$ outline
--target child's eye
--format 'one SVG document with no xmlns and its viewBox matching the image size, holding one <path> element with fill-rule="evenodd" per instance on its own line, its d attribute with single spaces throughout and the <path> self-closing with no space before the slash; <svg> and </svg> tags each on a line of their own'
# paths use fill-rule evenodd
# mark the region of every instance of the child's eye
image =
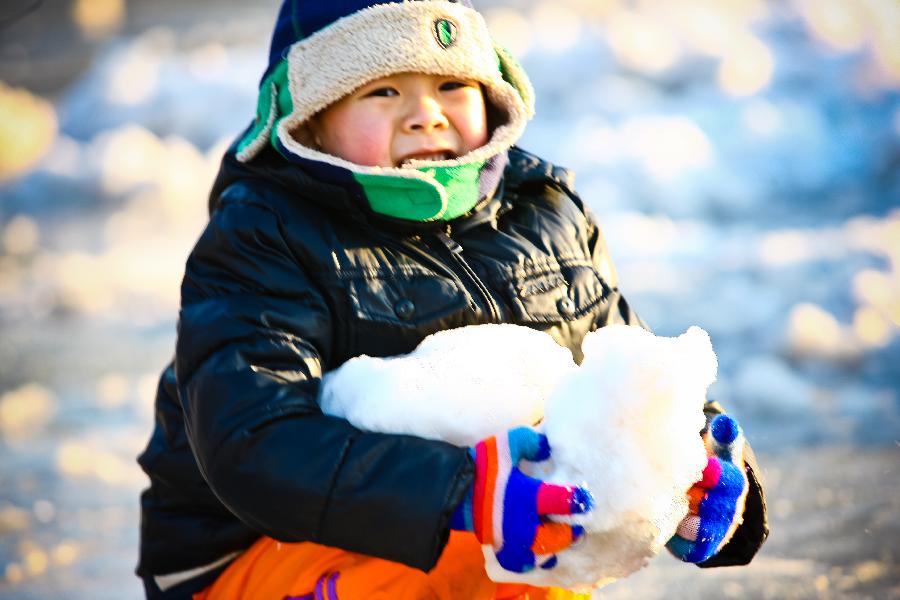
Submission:
<svg viewBox="0 0 900 600">
<path fill-rule="evenodd" d="M 440 84 L 440 91 L 452 91 L 472 86 L 473 84 L 461 81 L 448 81 Z"/>
<path fill-rule="evenodd" d="M 383 87 L 377 88 L 365 94 L 365 97 L 393 97 L 399 95 L 399 92 L 394 88 L 387 86 Z"/>
</svg>

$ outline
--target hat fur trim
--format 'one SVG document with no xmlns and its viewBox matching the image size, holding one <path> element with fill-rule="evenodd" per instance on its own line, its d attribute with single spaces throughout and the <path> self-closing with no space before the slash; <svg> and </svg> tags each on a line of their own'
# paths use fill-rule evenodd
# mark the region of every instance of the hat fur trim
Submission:
<svg viewBox="0 0 900 600">
<path fill-rule="evenodd" d="M 476 11 L 460 4 L 439 0 L 374 5 L 343 18 L 292 46 L 287 56 L 289 89 L 293 103 L 293 111 L 275 123 L 275 134 L 284 149 L 300 157 L 326 163 L 366 175 L 389 175 L 423 180 L 435 184 L 433 177 L 419 169 L 423 167 L 454 167 L 485 160 L 509 149 L 521 136 L 527 122 L 533 115 L 534 93 L 528 77 L 514 58 L 504 49 L 494 44 L 483 17 Z M 460 157 L 445 161 L 413 161 L 401 168 L 358 165 L 303 144 L 291 134 L 318 112 L 373 80 L 403 72 L 413 72 L 458 77 L 477 81 L 483 84 L 490 102 L 507 115 L 506 121 L 495 129 L 488 143 Z M 443 45 L 434 32 L 440 19 L 450 21 L 455 27 L 456 38 L 449 46 Z M 241 153 L 238 160 L 247 161 L 258 152 L 262 145 L 250 144 Z"/>
</svg>

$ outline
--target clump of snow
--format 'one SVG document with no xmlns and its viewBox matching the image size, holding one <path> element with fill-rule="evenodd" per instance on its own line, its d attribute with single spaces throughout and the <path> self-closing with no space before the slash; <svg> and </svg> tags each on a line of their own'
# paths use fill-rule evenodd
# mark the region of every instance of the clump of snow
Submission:
<svg viewBox="0 0 900 600">
<path fill-rule="evenodd" d="M 661 549 L 687 511 L 686 490 L 698 479 L 707 457 L 699 432 L 704 424 L 703 407 L 707 388 L 716 377 L 717 363 L 708 335 L 696 326 L 678 338 L 663 338 L 636 327 L 611 326 L 589 334 L 583 342 L 584 362 L 576 368 L 568 352 L 555 344 L 547 334 L 512 325 L 487 325 L 440 332 L 425 339 L 412 354 L 382 359 L 363 356 L 351 360 L 324 378 L 320 403 L 326 413 L 344 417 L 366 430 L 413 434 L 466 446 L 515 426 L 533 424 L 544 415 L 543 425 L 553 452 L 552 460 L 539 464 L 523 463 L 521 467 L 551 482 L 588 486 L 597 503 L 590 515 L 571 518 L 584 525 L 589 534 L 579 546 L 560 553 L 557 568 L 517 575 L 498 566 L 491 548 L 485 547 L 486 567 L 492 580 L 571 588 L 594 587 L 625 576 L 646 565 Z"/>
<path fill-rule="evenodd" d="M 543 404 L 560 379 L 575 368 L 570 352 L 556 344 L 547 334 L 528 328 L 505 324 L 462 328 L 438 332 L 424 339 L 413 353 L 397 357 L 377 358 L 363 355 L 349 360 L 340 368 L 325 375 L 320 402 L 323 411 L 332 415 L 344 417 L 358 427 L 371 431 L 411 434 L 467 446 L 487 437 L 501 433 L 516 425 L 535 425 L 543 416 Z"/>
<path fill-rule="evenodd" d="M 677 338 L 660 337 L 640 328 L 616 325 L 588 334 L 583 342 L 584 360 L 580 368 L 564 378 L 545 404 L 544 430 L 551 443 L 552 459 L 534 471 L 549 482 L 585 485 L 594 493 L 595 506 L 587 516 L 575 518 L 588 531 L 584 542 L 574 550 L 559 553 L 557 566 L 550 571 L 536 570 L 514 579 L 538 585 L 570 587 L 597 586 L 625 576 L 645 566 L 673 534 L 688 509 L 685 491 L 698 479 L 707 459 L 700 432 L 706 422 L 702 410 L 708 387 L 716 378 L 717 360 L 707 333 L 696 326 Z M 490 552 L 486 552 L 488 572 L 493 579 L 504 577 Z"/>
</svg>

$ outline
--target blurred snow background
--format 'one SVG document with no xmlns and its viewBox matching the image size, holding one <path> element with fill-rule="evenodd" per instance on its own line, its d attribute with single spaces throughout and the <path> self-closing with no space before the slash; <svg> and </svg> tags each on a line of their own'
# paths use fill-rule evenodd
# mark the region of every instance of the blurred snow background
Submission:
<svg viewBox="0 0 900 600">
<path fill-rule="evenodd" d="M 538 90 L 538 114 L 521 145 L 579 172 L 579 190 L 602 220 L 625 294 L 658 333 L 674 336 L 695 323 L 710 332 L 721 363 L 713 393 L 740 419 L 759 453 L 770 492 L 773 537 L 749 568 L 700 572 L 662 557 L 648 570 L 603 590 L 602 598 L 674 598 L 716 593 L 724 597 L 797 598 L 900 598 L 900 477 L 900 4 L 895 0 L 480 0 L 494 33 L 522 60 Z M 15 0 L 0 8 L 0 598 L 136 598 L 137 496 L 145 481 L 134 460 L 150 433 L 156 376 L 172 353 L 182 261 L 205 222 L 206 195 L 224 146 L 253 117 L 257 79 L 263 68 L 277 2 L 74 0 L 52 3 Z"/>
</svg>

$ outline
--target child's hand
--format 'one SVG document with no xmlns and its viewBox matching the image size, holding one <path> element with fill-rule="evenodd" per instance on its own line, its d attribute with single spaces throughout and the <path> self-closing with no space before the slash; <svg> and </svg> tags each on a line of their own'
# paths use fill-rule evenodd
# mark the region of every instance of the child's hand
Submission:
<svg viewBox="0 0 900 600">
<path fill-rule="evenodd" d="M 519 460 L 540 461 L 550 458 L 550 450 L 547 437 L 525 426 L 508 431 L 505 436 L 491 437 L 479 442 L 471 452 L 475 461 L 475 480 L 473 489 L 453 515 L 451 528 L 472 531 L 481 543 L 492 545 L 500 565 L 506 570 L 514 572 L 527 572 L 539 565 L 546 570 L 556 565 L 556 554 L 584 535 L 583 527 L 545 521 L 545 515 L 567 515 L 585 513 L 592 507 L 592 496 L 583 488 L 549 484 L 526 475 L 518 469 Z"/>
<path fill-rule="evenodd" d="M 667 547 L 673 555 L 686 562 L 698 563 L 709 559 L 729 540 L 741 521 L 749 483 L 744 468 L 743 450 L 744 438 L 736 420 L 722 413 L 714 418 L 706 434 L 706 441 L 709 458 L 701 480 L 694 484 L 688 492 L 690 512 L 680 523 L 676 534 L 667 543 Z"/>
</svg>

